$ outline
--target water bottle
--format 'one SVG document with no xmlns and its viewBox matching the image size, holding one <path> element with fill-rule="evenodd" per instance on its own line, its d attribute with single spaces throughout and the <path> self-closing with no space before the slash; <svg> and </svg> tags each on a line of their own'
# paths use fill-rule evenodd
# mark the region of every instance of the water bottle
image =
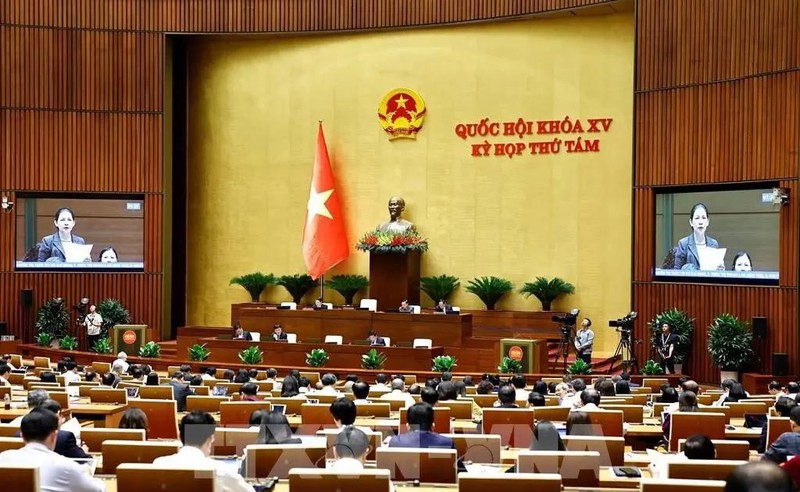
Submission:
<svg viewBox="0 0 800 492">
<path fill-rule="evenodd" d="M 5 394 L 4 397 L 4 409 L 6 410 L 10 410 L 11 408 L 11 399 L 9 394 Z"/>
</svg>

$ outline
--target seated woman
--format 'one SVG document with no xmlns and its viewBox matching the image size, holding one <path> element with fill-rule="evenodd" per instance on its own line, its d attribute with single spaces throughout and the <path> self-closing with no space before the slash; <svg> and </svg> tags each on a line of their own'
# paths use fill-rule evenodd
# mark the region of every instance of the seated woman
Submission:
<svg viewBox="0 0 800 492">
<path fill-rule="evenodd" d="M 285 415 L 279 412 L 274 411 L 264 412 L 260 425 L 260 431 L 255 444 L 279 445 L 294 444 L 302 444 L 302 439 L 293 437 L 291 428 Z M 244 476 L 248 476 L 246 473 L 247 469 L 246 450 L 245 457 L 242 462 L 240 472 Z"/>
<path fill-rule="evenodd" d="M 145 432 L 145 439 L 147 439 L 147 434 L 149 431 L 149 424 L 147 416 L 144 411 L 136 407 L 131 407 L 126 409 L 121 418 L 119 423 L 118 428 L 123 429 L 143 429 Z"/>
<path fill-rule="evenodd" d="M 566 451 L 565 446 L 557 429 L 554 424 L 546 419 L 537 423 L 534 428 L 533 435 L 533 439 L 530 445 L 530 450 L 543 451 Z M 573 412 L 574 414 L 583 412 Z"/>
<path fill-rule="evenodd" d="M 658 397 L 658 402 L 663 403 L 674 403 L 679 401 L 679 396 L 677 392 L 674 388 L 670 387 L 662 388 L 662 392 L 660 397 Z"/>
<path fill-rule="evenodd" d="M 106 247 L 101 250 L 98 257 L 98 261 L 101 263 L 116 263 L 118 260 L 118 255 L 116 251 L 113 247 Z"/>
<path fill-rule="evenodd" d="M 571 411 L 566 422 L 567 436 L 594 436 L 595 434 L 593 426 L 589 415 L 587 412 L 577 411 Z"/>
<path fill-rule="evenodd" d="M 723 404 L 730 403 L 735 403 L 748 398 L 748 396 L 741 383 L 734 383 L 729 392 L 726 398 L 724 399 Z"/>
<path fill-rule="evenodd" d="M 753 263 L 751 258 L 748 252 L 744 251 L 739 251 L 741 252 L 737 252 L 733 259 L 732 264 L 732 270 L 737 271 L 752 271 L 752 267 Z"/>
<path fill-rule="evenodd" d="M 307 397 L 299 392 L 300 387 L 298 381 L 294 376 L 288 375 L 283 380 L 281 391 L 281 397 L 286 398 L 305 398 Z"/>
<path fill-rule="evenodd" d="M 696 394 L 690 391 L 681 392 L 678 402 L 679 406 L 677 412 L 685 413 L 690 412 L 698 412 L 698 407 Z M 662 425 L 662 431 L 668 440 L 670 434 L 671 422 L 671 413 L 665 413 Z"/>
<path fill-rule="evenodd" d="M 158 386 L 160 383 L 159 376 L 156 372 L 151 372 L 146 376 L 145 385 L 148 386 Z"/>
</svg>

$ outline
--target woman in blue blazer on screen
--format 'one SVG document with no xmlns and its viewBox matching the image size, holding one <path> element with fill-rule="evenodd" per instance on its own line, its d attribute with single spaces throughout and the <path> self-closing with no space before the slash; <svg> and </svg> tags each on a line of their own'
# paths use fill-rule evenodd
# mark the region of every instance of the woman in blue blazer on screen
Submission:
<svg viewBox="0 0 800 492">
<path fill-rule="evenodd" d="M 85 240 L 82 237 L 72 234 L 72 230 L 75 224 L 75 219 L 72 210 L 68 208 L 59 208 L 55 214 L 54 219 L 54 224 L 56 228 L 56 233 L 46 236 L 42 239 L 38 257 L 38 262 L 66 262 L 66 257 L 63 246 L 64 243 L 85 244 Z M 88 261 L 92 261 L 89 257 Z"/>
<path fill-rule="evenodd" d="M 679 241 L 676 250 L 674 264 L 674 269 L 691 270 L 700 270 L 700 257 L 706 249 L 715 249 L 719 247 L 718 242 L 714 239 L 705 235 L 710 222 L 708 216 L 707 207 L 701 203 L 696 203 L 691 210 L 689 220 L 689 224 L 692 229 L 692 233 Z M 723 266 L 717 269 L 724 269 L 724 264 Z"/>
</svg>

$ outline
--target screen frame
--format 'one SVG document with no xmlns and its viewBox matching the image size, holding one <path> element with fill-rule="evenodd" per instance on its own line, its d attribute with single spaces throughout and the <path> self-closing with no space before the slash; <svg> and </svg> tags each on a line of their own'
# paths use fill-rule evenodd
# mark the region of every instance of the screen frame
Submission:
<svg viewBox="0 0 800 492">
<path fill-rule="evenodd" d="M 706 193 L 732 191 L 748 191 L 763 190 L 769 188 L 780 188 L 780 183 L 773 180 L 768 181 L 752 181 L 740 183 L 726 183 L 695 185 L 652 186 L 653 198 L 653 205 L 650 217 L 653 225 L 650 240 L 653 252 L 649 260 L 651 281 L 657 283 L 727 285 L 760 286 L 780 287 L 780 270 L 778 271 L 779 279 L 720 278 L 699 276 L 695 277 L 689 277 L 674 275 L 657 274 L 656 251 L 656 239 L 657 229 L 655 225 L 656 217 L 656 204 L 659 195 L 689 193 Z M 779 222 L 776 238 L 778 245 L 778 254 L 779 266 L 781 258 L 781 236 L 783 232 Z M 777 210 L 779 217 L 783 207 Z"/>
<path fill-rule="evenodd" d="M 146 231 L 147 210 L 145 193 L 90 192 L 16 191 L 15 200 L 55 199 L 90 200 L 115 200 L 124 201 L 129 200 L 142 202 L 142 243 L 144 255 L 142 259 L 142 267 L 108 267 L 104 266 L 80 267 L 57 266 L 49 267 L 21 268 L 17 265 L 18 261 L 16 249 L 14 257 L 14 272 L 21 273 L 50 273 L 54 272 L 69 273 L 143 273 L 147 272 Z M 15 219 L 14 224 L 14 238 L 18 238 L 19 231 Z"/>
</svg>

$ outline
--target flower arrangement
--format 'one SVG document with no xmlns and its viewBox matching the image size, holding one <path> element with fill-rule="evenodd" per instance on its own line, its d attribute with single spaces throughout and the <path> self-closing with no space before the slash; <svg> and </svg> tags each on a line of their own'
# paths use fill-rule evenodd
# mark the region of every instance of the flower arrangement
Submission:
<svg viewBox="0 0 800 492">
<path fill-rule="evenodd" d="M 406 253 L 416 251 L 423 252 L 427 251 L 428 247 L 427 239 L 423 237 L 415 230 L 409 230 L 400 233 L 386 232 L 375 229 L 364 234 L 357 243 L 356 248 L 362 251 L 384 254 L 385 253 Z"/>
</svg>

